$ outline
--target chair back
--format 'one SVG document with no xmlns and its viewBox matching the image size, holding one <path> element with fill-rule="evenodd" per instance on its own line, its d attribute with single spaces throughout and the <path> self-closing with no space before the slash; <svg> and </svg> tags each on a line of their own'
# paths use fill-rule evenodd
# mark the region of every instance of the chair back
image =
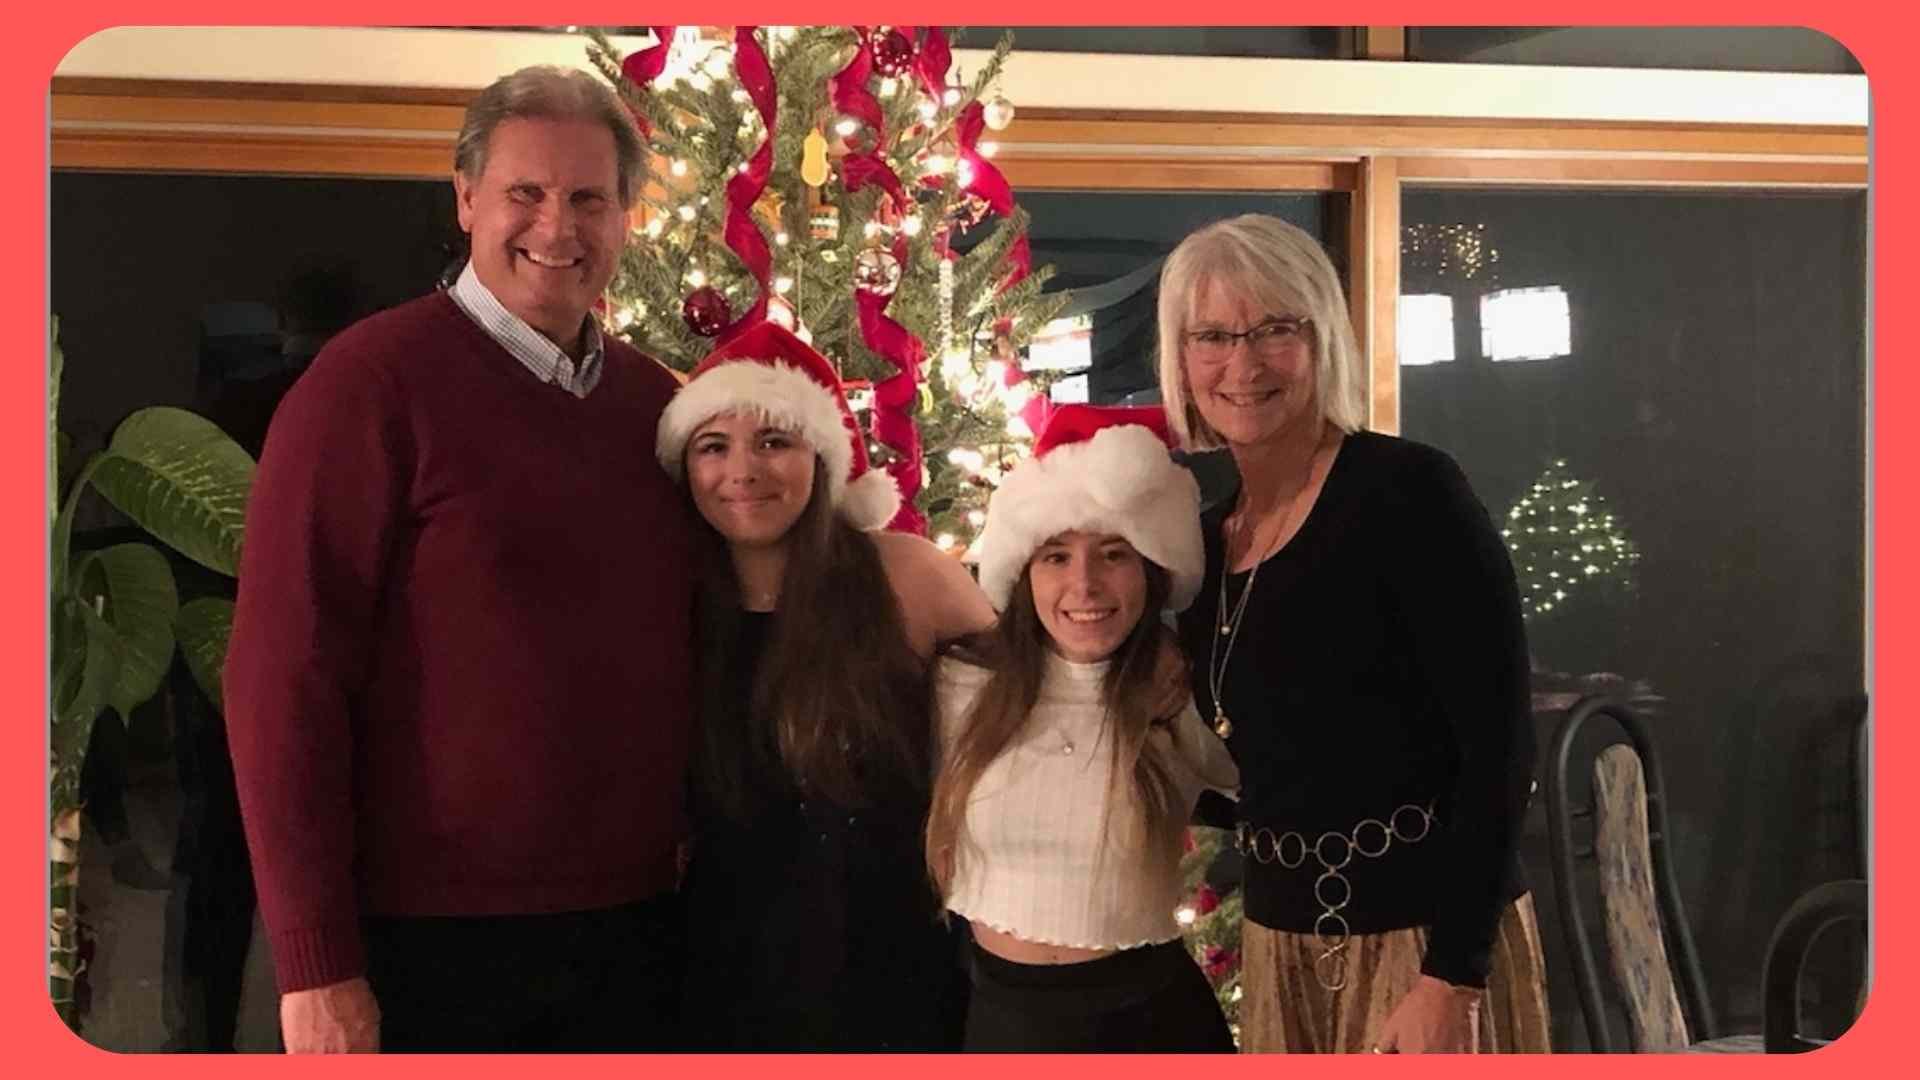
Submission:
<svg viewBox="0 0 1920 1080">
<path fill-rule="evenodd" d="M 1545 777 L 1546 808 L 1556 899 L 1578 998 L 1592 1049 L 1598 1051 L 1675 1050 L 1716 1037 L 1717 1031 L 1697 951 L 1683 911 L 1668 854 L 1668 831 L 1663 775 L 1655 745 L 1639 715 L 1621 700 L 1597 695 L 1581 699 L 1567 712 L 1547 750 Z M 1596 862 L 1609 955 L 1606 977 L 1629 1009 L 1630 1041 L 1617 1041 L 1609 1023 L 1601 967 L 1596 958 L 1581 867 Z M 1626 734 L 1626 743 L 1606 746 L 1594 756 L 1594 802 L 1576 801 L 1570 782 L 1577 736 L 1595 719 L 1609 720 Z M 1588 841 L 1575 836 L 1577 821 L 1593 823 Z"/>
<path fill-rule="evenodd" d="M 1799 1031 L 1800 977 L 1812 943 L 1828 927 L 1847 920 L 1867 921 L 1868 915 L 1868 893 L 1866 880 L 1853 879 L 1826 883 L 1806 893 L 1793 904 L 1777 926 L 1769 947 L 1763 976 L 1764 1002 L 1763 1030 L 1766 1053 L 1801 1053 L 1825 1045 L 1822 1041 L 1803 1037 Z"/>
<path fill-rule="evenodd" d="M 1638 754 L 1627 744 L 1614 744 L 1603 749 L 1594 761 L 1594 857 L 1598 870 L 1600 904 L 1604 919 L 1609 967 L 1624 1000 L 1633 1050 L 1644 1052 L 1679 1052 L 1691 1042 L 1670 968 L 1655 889 L 1644 773 Z"/>
</svg>

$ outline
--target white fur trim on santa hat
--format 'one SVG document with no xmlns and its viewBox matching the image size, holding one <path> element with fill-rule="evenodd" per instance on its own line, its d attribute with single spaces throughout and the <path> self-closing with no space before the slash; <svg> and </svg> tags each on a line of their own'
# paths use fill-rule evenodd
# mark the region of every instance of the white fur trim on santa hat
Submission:
<svg viewBox="0 0 1920 1080">
<path fill-rule="evenodd" d="M 877 531 L 886 527 L 896 516 L 902 504 L 902 498 L 893 477 L 881 470 L 870 468 L 848 484 L 842 494 L 838 509 L 846 521 L 856 529 L 865 532 Z"/>
<path fill-rule="evenodd" d="M 823 462 L 835 503 L 838 507 L 852 459 L 851 436 L 833 394 L 796 366 L 782 362 L 763 362 L 743 358 L 722 363 L 695 377 L 680 389 L 664 411 L 657 430 L 656 452 L 661 465 L 677 480 L 684 480 L 683 463 L 686 447 L 694 433 L 711 419 L 727 413 L 750 412 L 769 425 L 796 434 L 812 446 Z"/>
<path fill-rule="evenodd" d="M 1034 552 L 1051 537 L 1074 530 L 1124 536 L 1143 557 L 1165 569 L 1173 580 L 1169 608 L 1183 611 L 1196 596 L 1204 574 L 1204 551 L 1199 521 L 1199 486 L 1190 471 L 1172 461 L 1165 445 L 1151 430 L 1139 425 L 1119 425 L 1098 430 L 1088 440 L 1057 446 L 1043 457 L 1022 462 L 1005 477 L 989 501 L 986 524 L 977 542 L 981 586 L 997 610 L 1005 610 L 1013 587 Z"/>
</svg>

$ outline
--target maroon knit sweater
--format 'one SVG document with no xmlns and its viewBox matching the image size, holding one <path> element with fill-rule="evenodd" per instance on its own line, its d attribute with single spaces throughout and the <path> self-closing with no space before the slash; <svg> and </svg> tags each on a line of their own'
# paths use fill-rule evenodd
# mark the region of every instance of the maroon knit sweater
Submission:
<svg viewBox="0 0 1920 1080">
<path fill-rule="evenodd" d="M 539 381 L 440 293 L 374 315 L 336 337 L 289 393 L 275 416 L 248 507 L 238 604 L 224 676 L 225 709 L 253 867 L 282 992 L 316 987 L 364 973 L 359 916 L 541 913 L 609 907 L 673 889 L 675 844 L 684 836 L 683 775 L 691 741 L 691 535 L 684 497 L 655 461 L 655 424 L 675 382 L 635 350 L 609 339 L 603 378 L 585 400 Z"/>
</svg>

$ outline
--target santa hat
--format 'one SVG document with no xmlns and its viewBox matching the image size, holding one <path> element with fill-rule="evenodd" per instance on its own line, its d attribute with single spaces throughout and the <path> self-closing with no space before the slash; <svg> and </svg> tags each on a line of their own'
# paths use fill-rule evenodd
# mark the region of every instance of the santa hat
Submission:
<svg viewBox="0 0 1920 1080">
<path fill-rule="evenodd" d="M 1074 530 L 1123 536 L 1143 557 L 1169 572 L 1172 584 L 1169 608 L 1183 611 L 1197 594 L 1204 572 L 1198 485 L 1190 471 L 1173 462 L 1168 451 L 1173 439 L 1162 407 L 1100 407 L 1074 404 L 1056 408 L 1034 447 L 1034 457 L 1011 469 L 990 499 L 986 524 L 976 544 L 981 584 L 996 609 L 1005 610 L 1013 587 L 1035 551 L 1051 537 Z"/>
<path fill-rule="evenodd" d="M 850 524 L 863 531 L 879 530 L 894 518 L 901 500 L 891 476 L 870 468 L 863 437 L 846 400 L 836 373 L 825 358 L 784 328 L 767 321 L 747 329 L 702 359 L 665 409 L 657 430 L 656 454 L 668 474 L 684 481 L 683 458 L 692 435 L 713 417 L 747 411 L 766 423 L 804 439 L 822 459 L 833 504 Z"/>
</svg>

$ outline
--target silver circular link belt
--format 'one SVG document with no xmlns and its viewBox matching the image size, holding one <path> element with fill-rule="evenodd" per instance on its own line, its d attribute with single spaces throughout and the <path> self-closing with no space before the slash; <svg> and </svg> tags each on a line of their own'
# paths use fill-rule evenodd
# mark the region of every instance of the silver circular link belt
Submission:
<svg viewBox="0 0 1920 1080">
<path fill-rule="evenodd" d="M 1347 950 L 1352 934 L 1343 910 L 1351 901 L 1352 885 L 1342 872 L 1357 854 L 1371 859 L 1386 855 L 1396 840 L 1404 844 L 1418 843 L 1428 835 L 1436 819 L 1432 805 L 1403 804 L 1385 819 L 1365 818 L 1346 833 L 1328 830 L 1309 843 L 1306 834 L 1295 831 L 1276 832 L 1267 827 L 1251 828 L 1243 821 L 1236 826 L 1235 849 L 1262 864 L 1277 864 L 1288 871 L 1302 867 L 1311 855 L 1322 869 L 1313 885 L 1314 899 L 1324 908 L 1315 921 L 1313 933 L 1321 951 L 1313 963 L 1317 981 L 1328 991 L 1338 991 L 1347 985 Z"/>
</svg>

